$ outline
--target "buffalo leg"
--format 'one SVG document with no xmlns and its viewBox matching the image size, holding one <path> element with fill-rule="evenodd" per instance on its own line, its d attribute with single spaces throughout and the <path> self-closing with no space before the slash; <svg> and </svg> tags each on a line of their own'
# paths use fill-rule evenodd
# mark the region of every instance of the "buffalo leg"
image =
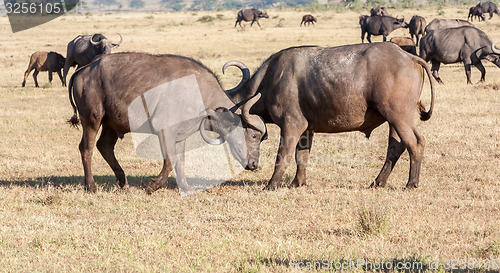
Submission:
<svg viewBox="0 0 500 273">
<path fill-rule="evenodd" d="M 417 34 L 415 35 L 416 39 L 416 46 L 419 46 L 419 34 Z"/>
<path fill-rule="evenodd" d="M 181 141 L 176 144 L 176 152 L 177 160 L 175 166 L 176 180 L 179 191 L 184 194 L 189 194 L 194 192 L 192 188 L 187 183 L 185 172 L 185 140 Z"/>
<path fill-rule="evenodd" d="M 48 71 L 48 74 L 49 82 L 52 83 L 53 75 L 52 76 L 52 71 Z"/>
<path fill-rule="evenodd" d="M 296 147 L 296 156 L 297 170 L 296 175 L 293 181 L 290 186 L 293 187 L 297 187 L 306 185 L 306 170 L 308 162 L 310 151 L 312 145 L 313 137 L 314 132 L 308 130 L 301 136 L 298 143 Z"/>
<path fill-rule="evenodd" d="M 168 176 L 173 169 L 173 167 L 175 164 L 175 147 L 172 142 L 167 142 L 166 136 L 165 134 L 165 130 L 161 130 L 158 134 L 159 142 L 160 142 L 160 146 L 164 161 L 163 162 L 163 167 L 159 175 L 155 178 L 150 181 L 146 190 L 146 194 L 151 194 L 155 191 L 166 185 L 168 181 Z M 171 157 L 169 157 L 169 154 L 174 155 Z"/>
<path fill-rule="evenodd" d="M 298 143 L 300 137 L 307 127 L 307 125 L 302 128 L 298 128 L 298 125 L 301 124 L 301 121 L 294 120 L 286 122 L 285 121 L 286 127 L 282 127 L 281 134 L 280 145 L 278 151 L 274 172 L 269 182 L 265 188 L 267 190 L 272 190 L 276 189 L 282 185 L 282 177 L 291 160 L 294 150 Z"/>
<path fill-rule="evenodd" d="M 90 192 L 95 193 L 97 189 L 92 173 L 91 166 L 94 145 L 99 125 L 95 126 L 95 125 L 100 123 L 92 123 L 87 120 L 82 118 L 81 122 L 82 124 L 83 132 L 81 141 L 79 145 L 84 171 L 85 181 L 85 190 Z"/>
<path fill-rule="evenodd" d="M 369 32 L 367 35 L 367 39 L 369 43 L 373 43 L 371 41 L 371 35 Z"/>
<path fill-rule="evenodd" d="M 440 66 L 440 62 L 433 60 L 431 60 L 432 66 L 431 70 L 432 72 L 433 77 L 435 78 L 438 83 L 443 84 L 443 82 L 439 76 L 439 73 L 438 73 Z"/>
<path fill-rule="evenodd" d="M 386 42 L 387 38 L 386 35 L 383 35 L 383 42 Z"/>
<path fill-rule="evenodd" d="M 386 160 L 379 174 L 375 180 L 369 187 L 385 187 L 387 180 L 395 165 L 402 153 L 406 150 L 406 146 L 402 142 L 400 138 L 395 130 L 393 126 L 390 125 L 390 129 L 388 147 L 387 151 Z"/>
<path fill-rule="evenodd" d="M 119 164 L 117 160 L 114 152 L 114 148 L 118 138 L 118 135 L 116 131 L 104 123 L 102 126 L 102 131 L 100 136 L 97 142 L 97 147 L 102 156 L 106 161 L 113 171 L 119 184 L 123 188 L 128 188 L 128 182 L 125 174 L 123 170 Z"/>
<path fill-rule="evenodd" d="M 361 35 L 362 43 L 364 43 L 364 39 L 365 33 L 363 30 Z"/>
<path fill-rule="evenodd" d="M 63 78 L 61 72 L 61 70 L 57 70 L 59 71 L 56 71 L 61 81 L 61 82 L 63 85 L 64 87 L 64 83 Z"/>
<path fill-rule="evenodd" d="M 480 60 L 475 66 L 481 73 L 481 77 L 480 82 L 484 82 L 485 80 L 485 76 L 486 72 L 484 67 L 481 62 Z"/>
<path fill-rule="evenodd" d="M 414 125 L 403 121 L 399 121 L 392 124 L 394 127 L 401 140 L 403 145 L 407 147 L 410 157 L 410 167 L 409 178 L 405 188 L 414 188 L 418 187 L 421 165 L 423 159 L 423 155 L 425 144 L 425 140 L 416 130 Z"/>
<path fill-rule="evenodd" d="M 471 64 L 469 63 L 464 63 L 465 72 L 467 80 L 467 84 L 472 84 L 471 79 Z"/>
<path fill-rule="evenodd" d="M 39 87 L 39 85 L 37 81 L 37 76 L 39 73 L 39 71 L 35 69 L 34 74 L 33 72 L 33 76 L 35 83 L 35 87 Z"/>
<path fill-rule="evenodd" d="M 26 79 L 28 78 L 29 74 L 33 69 L 32 66 L 29 66 L 27 70 L 25 71 L 24 78 L 22 83 L 22 87 L 25 87 Z"/>
</svg>

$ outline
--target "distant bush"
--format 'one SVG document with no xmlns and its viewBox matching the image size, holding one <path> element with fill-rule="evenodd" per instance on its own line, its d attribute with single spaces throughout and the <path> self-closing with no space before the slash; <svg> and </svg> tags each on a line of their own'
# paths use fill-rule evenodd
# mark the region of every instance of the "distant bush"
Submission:
<svg viewBox="0 0 500 273">
<path fill-rule="evenodd" d="M 205 23 L 212 22 L 215 18 L 209 15 L 204 15 L 206 16 L 203 16 L 197 19 L 198 23 L 199 22 Z"/>
</svg>

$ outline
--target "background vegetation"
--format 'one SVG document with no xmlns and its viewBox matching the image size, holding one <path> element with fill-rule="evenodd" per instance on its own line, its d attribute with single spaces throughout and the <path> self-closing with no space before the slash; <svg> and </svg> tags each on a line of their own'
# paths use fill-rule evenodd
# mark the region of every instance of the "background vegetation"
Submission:
<svg viewBox="0 0 500 273">
<path fill-rule="evenodd" d="M 386 188 L 374 190 L 367 188 L 378 173 L 385 159 L 388 129 L 386 125 L 376 129 L 369 140 L 360 133 L 315 136 L 308 174 L 308 187 L 269 192 L 261 190 L 272 174 L 280 131 L 270 124 L 269 140 L 263 142 L 260 166 L 256 172 L 243 172 L 230 183 L 196 194 L 181 198 L 173 188 L 174 178 L 168 187 L 148 197 L 144 191 L 146 184 L 161 170 L 161 162 L 141 158 L 135 155 L 129 135 L 117 144 L 117 155 L 132 185 L 129 191 L 119 190 L 111 171 L 96 150 L 93 167 L 99 189 L 95 195 L 85 193 L 82 186 L 83 172 L 77 147 L 81 136 L 81 129 L 70 128 L 65 121 L 72 115 L 67 92 L 56 77 L 51 86 L 44 71 L 38 76 L 41 88 L 35 88 L 30 75 L 26 88 L 19 87 L 31 53 L 38 50 L 53 50 L 65 55 L 66 45 L 77 35 L 99 32 L 114 40 L 119 32 L 125 39 L 117 51 L 143 51 L 153 53 L 174 53 L 199 59 L 219 75 L 225 88 L 231 88 L 241 77 L 235 69 L 223 76 L 219 70 L 227 60 L 237 59 L 246 63 L 252 72 L 272 53 L 290 46 L 311 44 L 334 46 L 361 42 L 358 17 L 370 9 L 314 9 L 319 22 L 313 27 L 298 27 L 306 8 L 288 10 L 269 10 L 270 19 L 261 20 L 262 28 L 252 27 L 234 28 L 235 11 L 66 15 L 39 27 L 12 34 L 6 17 L 0 17 L 0 250 L 0 272 L 41 271 L 93 272 L 97 271 L 232 272 L 288 272 L 296 262 L 328 261 L 339 262 L 361 259 L 390 262 L 420 262 L 430 271 L 429 263 L 439 261 L 443 271 L 446 259 L 460 259 L 490 261 L 500 256 L 500 95 L 500 69 L 486 63 L 486 82 L 478 84 L 479 71 L 472 69 L 472 85 L 466 85 L 463 65 L 444 65 L 440 72 L 445 85 L 438 86 L 435 112 L 431 120 L 417 124 L 427 141 L 420 188 L 409 191 L 403 189 L 408 176 L 409 163 L 407 152 L 398 162 Z M 391 14 L 409 18 L 414 14 L 423 15 L 429 22 L 433 17 L 466 18 L 468 9 L 464 6 L 441 8 L 431 6 L 388 9 Z M 490 21 L 475 23 L 495 41 L 500 39 L 500 17 L 496 16 Z M 283 179 L 289 184 L 295 173 L 292 166 Z M 425 105 L 430 104 L 427 84 L 422 97 Z M 391 36 L 408 36 L 407 30 L 398 29 Z M 198 20 L 209 15 L 214 20 Z"/>
</svg>

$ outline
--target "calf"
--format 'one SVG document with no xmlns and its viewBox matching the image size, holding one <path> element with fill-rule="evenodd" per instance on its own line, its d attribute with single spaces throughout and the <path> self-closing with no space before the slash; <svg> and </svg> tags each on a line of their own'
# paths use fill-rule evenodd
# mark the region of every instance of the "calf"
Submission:
<svg viewBox="0 0 500 273">
<path fill-rule="evenodd" d="M 480 21 L 485 21 L 485 16 L 481 7 L 476 6 L 469 8 L 468 20 L 473 21 L 473 17 L 475 17 Z"/>
<path fill-rule="evenodd" d="M 37 51 L 32 54 L 30 58 L 30 62 L 28 68 L 24 74 L 24 79 L 22 83 L 22 87 L 25 87 L 26 80 L 32 70 L 36 70 L 34 71 L 33 76 L 35 82 L 35 86 L 39 87 L 37 76 L 40 71 L 48 71 L 49 75 L 49 82 L 52 82 L 52 73 L 56 72 L 64 85 L 64 82 L 62 76 L 61 71 L 64 67 L 65 59 L 60 53 L 54 52 Z"/>
</svg>

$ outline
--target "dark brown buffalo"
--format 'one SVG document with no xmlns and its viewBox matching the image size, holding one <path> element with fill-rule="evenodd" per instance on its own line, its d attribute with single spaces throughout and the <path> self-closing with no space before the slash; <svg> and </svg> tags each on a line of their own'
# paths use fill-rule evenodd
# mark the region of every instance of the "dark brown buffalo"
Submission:
<svg viewBox="0 0 500 273">
<path fill-rule="evenodd" d="M 425 18 L 417 15 L 414 15 L 411 19 L 408 27 L 412 40 L 415 35 L 416 39 L 416 45 L 418 46 L 419 43 L 419 39 L 420 35 L 424 35 L 425 33 L 426 22 Z"/>
<path fill-rule="evenodd" d="M 439 69 L 441 63 L 448 64 L 462 62 L 464 65 L 468 84 L 471 84 L 471 65 L 474 65 L 481 73 L 481 81 L 485 81 L 485 69 L 481 62 L 482 59 L 485 59 L 500 67 L 500 50 L 496 49 L 486 34 L 482 31 L 474 27 L 465 26 L 463 27 L 436 30 L 422 37 L 420 47 L 420 55 L 426 62 L 431 61 L 433 75 L 438 82 L 443 83 L 438 73 Z"/>
<path fill-rule="evenodd" d="M 154 109 L 146 107 L 147 92 L 176 80 L 188 77 L 196 80 L 197 84 L 183 87 L 178 92 L 185 92 L 197 85 L 207 115 L 201 114 L 184 122 L 176 123 L 169 127 L 153 130 L 160 141 L 164 162 L 163 168 L 157 178 L 150 182 L 147 188 L 148 195 L 166 184 L 169 173 L 175 168 L 178 187 L 186 192 L 191 190 L 184 174 L 184 147 L 186 138 L 199 130 L 206 141 L 211 143 L 204 132 L 208 125 L 206 120 L 211 121 L 214 131 L 224 136 L 230 145 L 232 153 L 245 168 L 253 170 L 257 169 L 260 143 L 266 132 L 265 123 L 258 117 L 248 113 L 250 107 L 258 97 L 251 99 L 247 104 L 242 106 L 242 114 L 244 139 L 237 138 L 227 132 L 239 122 L 238 116 L 227 109 L 238 110 L 221 88 L 216 76 L 202 64 L 192 59 L 174 55 L 152 55 L 141 53 L 118 53 L 104 55 L 92 63 L 76 71 L 69 82 L 70 101 L 74 110 L 74 115 L 70 120 L 71 124 L 77 125 L 81 119 L 83 134 L 79 147 L 85 174 L 85 187 L 88 191 L 95 192 L 96 188 L 91 169 L 91 161 L 97 133 L 102 126 L 101 134 L 97 143 L 97 148 L 114 172 L 120 186 L 124 187 L 128 185 L 127 179 L 114 154 L 114 147 L 118 138 L 131 131 L 130 123 L 138 118 L 129 119 L 129 108 L 132 103 L 142 100 L 146 114 L 142 115 L 150 121 L 150 127 L 153 128 L 153 119 L 159 108 L 168 103 L 167 108 L 174 105 L 180 109 L 193 107 L 194 102 L 184 103 L 176 97 L 176 90 L 167 97 L 160 97 Z M 229 118 L 222 119 L 224 115 Z"/>
<path fill-rule="evenodd" d="M 481 7 L 476 6 L 469 8 L 468 20 L 473 21 L 474 16 L 475 17 L 480 21 L 485 21 L 485 16 Z"/>
<path fill-rule="evenodd" d="M 111 41 L 101 34 L 95 34 L 91 35 L 80 35 L 67 44 L 67 51 L 66 60 L 64 65 L 63 74 L 64 85 L 66 85 L 66 80 L 68 72 L 70 68 L 77 65 L 77 69 L 90 63 L 98 56 L 102 54 L 109 54 L 113 48 L 117 47 L 122 42 L 122 38 L 120 34 L 118 34 L 120 37 L 120 42 L 115 42 Z"/>
<path fill-rule="evenodd" d="M 476 6 L 481 8 L 484 13 L 489 13 L 490 17 L 489 18 L 490 20 L 493 16 L 493 14 L 496 14 L 500 16 L 500 12 L 495 3 L 491 2 L 481 2 L 476 5 Z"/>
<path fill-rule="evenodd" d="M 434 30 L 450 28 L 454 28 L 464 26 L 472 26 L 474 25 L 465 20 L 459 19 L 442 19 L 434 18 L 425 28 L 425 34 L 429 33 Z"/>
<path fill-rule="evenodd" d="M 370 10 L 371 17 L 372 16 L 389 16 L 389 14 L 386 8 L 384 7 L 375 7 Z"/>
<path fill-rule="evenodd" d="M 410 173 L 406 188 L 418 187 L 420 170 L 424 151 L 425 139 L 418 132 L 414 122 L 415 107 L 420 106 L 420 116 L 422 120 L 428 120 L 432 113 L 434 101 L 434 86 L 430 71 L 423 59 L 405 52 L 393 43 L 375 43 L 340 46 L 328 48 L 309 46 L 288 48 L 274 54 L 265 61 L 238 93 L 230 95 L 234 103 L 243 102 L 259 93 L 263 95 L 251 109 L 250 113 L 259 115 L 268 123 L 277 124 L 281 129 L 281 137 L 274 172 L 265 189 L 274 189 L 281 186 L 283 174 L 290 163 L 294 153 L 297 164 L 297 172 L 291 186 L 295 187 L 306 185 L 306 169 L 314 133 L 335 133 L 355 131 L 361 131 L 368 137 L 374 129 L 387 121 L 390 127 L 389 142 L 386 161 L 379 175 L 372 184 L 373 187 L 385 186 L 389 175 L 401 154 L 408 148 L 410 156 Z M 423 85 L 425 72 L 431 81 L 431 105 L 428 113 L 419 101 Z"/>
<path fill-rule="evenodd" d="M 63 84 L 63 79 L 61 74 L 61 70 L 64 66 L 65 59 L 60 53 L 54 52 L 37 51 L 31 55 L 29 64 L 27 69 L 24 74 L 24 79 L 22 83 L 22 87 L 25 87 L 26 80 L 32 70 L 36 70 L 33 74 L 34 81 L 36 87 L 39 87 L 37 76 L 40 71 L 48 71 L 49 78 L 49 82 L 52 82 L 52 73 L 56 71 Z"/>
<path fill-rule="evenodd" d="M 317 20 L 313 15 L 309 14 L 302 16 L 302 20 L 300 24 L 301 27 L 304 22 L 304 26 L 308 25 L 312 23 L 314 27 L 314 22 L 317 22 Z"/>
<path fill-rule="evenodd" d="M 401 28 L 407 28 L 408 24 L 404 21 L 404 17 L 400 19 L 388 16 L 375 16 L 363 17 L 362 19 L 360 15 L 361 38 L 364 43 L 364 38 L 366 32 L 367 34 L 367 39 L 370 44 L 371 42 L 371 35 L 383 35 L 383 41 L 386 41 L 387 37 L 390 33 L 396 29 Z"/>
<path fill-rule="evenodd" d="M 417 56 L 418 56 L 416 50 L 416 45 L 414 41 L 410 38 L 406 37 L 394 37 L 389 41 L 396 44 L 401 47 L 405 51 Z"/>
<path fill-rule="evenodd" d="M 259 18 L 269 18 L 268 14 L 265 12 L 253 8 L 251 9 L 246 9 L 240 10 L 238 13 L 234 28 L 238 23 L 241 28 L 241 21 L 245 21 L 246 22 L 251 21 L 251 25 L 249 26 L 253 26 L 254 21 L 255 22 L 257 23 L 259 27 L 261 27 L 259 22 L 258 21 Z"/>
</svg>

